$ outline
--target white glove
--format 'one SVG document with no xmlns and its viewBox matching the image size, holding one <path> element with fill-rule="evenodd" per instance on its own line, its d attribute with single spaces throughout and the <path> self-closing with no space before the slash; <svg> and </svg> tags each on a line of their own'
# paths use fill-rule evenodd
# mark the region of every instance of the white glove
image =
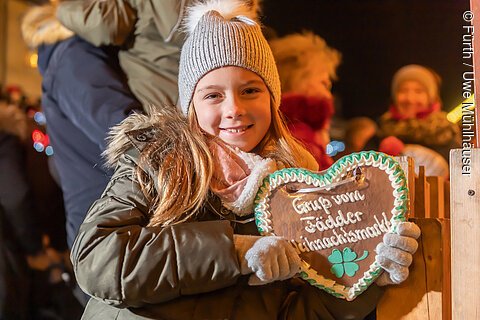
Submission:
<svg viewBox="0 0 480 320">
<path fill-rule="evenodd" d="M 294 248 L 284 238 L 275 236 L 265 236 L 265 237 L 241 235 L 234 235 L 234 241 L 241 268 L 241 274 L 248 274 L 253 273 L 250 277 L 248 283 L 251 285 L 263 285 L 275 281 L 288 279 L 292 277 L 300 271 L 301 260 Z"/>
<path fill-rule="evenodd" d="M 376 248 L 377 255 L 376 258 L 377 263 L 386 271 L 376 280 L 377 285 L 382 286 L 392 284 L 398 284 L 404 281 L 408 278 L 409 272 L 408 268 L 411 264 L 413 260 L 413 255 L 419 246 L 417 240 L 421 232 L 419 227 L 415 224 L 411 222 L 401 222 L 397 227 L 397 233 L 387 233 L 384 235 L 383 242 L 378 244 Z"/>
</svg>

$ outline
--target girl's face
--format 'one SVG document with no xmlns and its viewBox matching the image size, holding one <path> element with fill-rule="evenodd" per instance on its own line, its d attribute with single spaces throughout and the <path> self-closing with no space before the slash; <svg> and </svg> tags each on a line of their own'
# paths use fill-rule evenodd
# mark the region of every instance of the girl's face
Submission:
<svg viewBox="0 0 480 320">
<path fill-rule="evenodd" d="M 397 109 L 401 115 L 402 115 L 406 118 L 415 118 L 418 112 L 427 111 L 430 104 L 429 101 L 429 97 L 426 88 L 422 84 L 417 81 L 413 80 L 408 80 L 401 83 L 397 91 L 396 96 L 396 103 Z"/>
<path fill-rule="evenodd" d="M 270 93 L 263 80 L 255 73 L 240 67 L 229 66 L 216 69 L 208 73 L 197 83 L 192 100 L 199 125 L 203 131 L 219 138 L 228 144 L 235 146 L 246 152 L 252 151 L 263 139 L 270 127 L 271 122 Z"/>
</svg>

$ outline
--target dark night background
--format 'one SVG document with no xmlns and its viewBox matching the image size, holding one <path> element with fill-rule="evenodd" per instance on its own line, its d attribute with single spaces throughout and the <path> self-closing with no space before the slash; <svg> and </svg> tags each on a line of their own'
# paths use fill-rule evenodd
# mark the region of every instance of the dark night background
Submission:
<svg viewBox="0 0 480 320">
<path fill-rule="evenodd" d="M 468 69 L 462 65 L 462 26 L 467 24 L 463 20 L 462 15 L 469 7 L 469 0 L 290 0 L 263 0 L 263 24 L 273 28 L 279 36 L 304 30 L 310 30 L 323 37 L 329 45 L 342 52 L 342 62 L 338 70 L 339 79 L 333 86 L 333 92 L 336 97 L 337 115 L 349 118 L 356 116 L 368 116 L 376 119 L 386 110 L 390 102 L 390 81 L 395 71 L 403 65 L 414 63 L 430 67 L 437 71 L 442 78 L 441 96 L 443 101 L 443 109 L 449 111 L 461 102 L 461 93 L 462 73 Z"/>
</svg>

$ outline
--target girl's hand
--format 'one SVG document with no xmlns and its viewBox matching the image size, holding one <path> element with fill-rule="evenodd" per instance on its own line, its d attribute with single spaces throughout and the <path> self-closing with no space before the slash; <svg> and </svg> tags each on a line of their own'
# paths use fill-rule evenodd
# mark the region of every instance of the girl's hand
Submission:
<svg viewBox="0 0 480 320">
<path fill-rule="evenodd" d="M 242 274 L 247 274 L 254 273 L 250 276 L 249 285 L 263 285 L 275 281 L 288 279 L 292 277 L 300 271 L 301 260 L 294 248 L 284 238 L 273 236 L 268 236 L 262 237 L 256 236 L 234 235 L 234 240 L 237 251 L 237 255 L 239 259 Z"/>
<path fill-rule="evenodd" d="M 411 222 L 401 222 L 397 228 L 397 233 L 387 233 L 384 235 L 383 242 L 377 245 L 376 251 L 377 253 L 376 261 L 385 271 L 376 281 L 377 285 L 382 286 L 390 284 L 399 284 L 408 278 L 409 272 L 408 266 L 409 267 L 413 260 L 413 255 L 416 251 L 418 247 L 418 243 L 416 239 L 419 237 L 421 232 L 419 227 L 415 224 Z"/>
</svg>

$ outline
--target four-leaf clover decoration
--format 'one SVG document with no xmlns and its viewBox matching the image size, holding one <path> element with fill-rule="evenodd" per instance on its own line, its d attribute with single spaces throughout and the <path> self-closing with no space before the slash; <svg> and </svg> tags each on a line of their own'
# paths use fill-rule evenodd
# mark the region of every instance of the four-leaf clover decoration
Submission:
<svg viewBox="0 0 480 320">
<path fill-rule="evenodd" d="M 362 260 L 366 258 L 369 253 L 365 250 L 360 258 L 357 259 L 357 254 L 349 248 L 344 248 L 343 252 L 337 249 L 333 249 L 331 254 L 328 257 L 328 261 L 333 264 L 330 270 L 337 278 L 341 278 L 346 274 L 352 278 L 359 269 L 357 262 Z"/>
</svg>

